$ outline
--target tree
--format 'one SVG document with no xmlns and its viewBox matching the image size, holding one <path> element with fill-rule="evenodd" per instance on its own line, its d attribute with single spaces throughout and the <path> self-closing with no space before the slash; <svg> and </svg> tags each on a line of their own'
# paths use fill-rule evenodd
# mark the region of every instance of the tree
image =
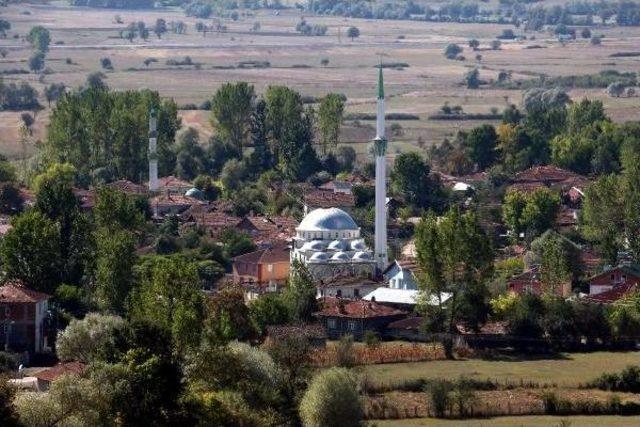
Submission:
<svg viewBox="0 0 640 427">
<path fill-rule="evenodd" d="M 350 27 L 349 27 L 347 31 L 347 35 L 352 41 L 360 36 L 360 30 L 356 27 L 352 27 L 354 26 Z"/>
<path fill-rule="evenodd" d="M 165 20 L 161 18 L 158 18 L 155 23 L 153 31 L 159 39 L 161 38 L 163 34 L 167 32 L 167 25 Z"/>
<path fill-rule="evenodd" d="M 594 46 L 598 46 L 601 45 L 602 41 L 602 37 L 600 36 L 592 36 L 590 40 L 590 44 Z"/>
<path fill-rule="evenodd" d="M 354 148 L 350 146 L 342 146 L 338 148 L 336 155 L 336 159 L 338 163 L 339 168 L 341 172 L 352 172 L 355 165 L 356 160 L 357 156 Z"/>
<path fill-rule="evenodd" d="M 621 97 L 624 93 L 626 85 L 622 82 L 614 82 L 610 84 L 609 85 L 606 90 L 608 94 L 612 97 Z"/>
<path fill-rule="evenodd" d="M 581 37 L 585 39 L 589 39 L 592 37 L 591 32 L 589 28 L 586 27 L 582 29 L 581 33 Z"/>
<path fill-rule="evenodd" d="M 511 191 L 506 194 L 503 206 L 503 218 L 513 237 L 517 239 L 523 232 L 526 238 L 530 239 L 541 234 L 545 231 L 553 226 L 560 204 L 559 195 L 545 188 L 541 188 L 531 193 L 522 193 L 518 191 Z"/>
<path fill-rule="evenodd" d="M 540 264 L 541 280 L 545 287 L 544 292 L 549 295 L 564 295 L 563 286 L 568 283 L 571 284 L 574 274 L 578 272 L 577 261 L 579 248 L 575 244 L 564 237 L 552 231 L 548 231 L 532 242 L 531 246 L 532 250 L 539 258 Z"/>
<path fill-rule="evenodd" d="M 222 85 L 217 91 L 213 97 L 211 103 L 211 121 L 218 136 L 223 141 L 237 147 L 240 153 L 247 144 L 251 123 L 251 115 L 254 109 L 255 91 L 253 86 L 245 82 L 240 82 L 236 83 L 227 83 Z"/>
<path fill-rule="evenodd" d="M 476 39 L 470 39 L 468 43 L 469 47 L 471 47 L 474 51 L 478 48 L 480 44 L 478 40 Z"/>
<path fill-rule="evenodd" d="M 622 188 L 624 200 L 624 213 L 625 237 L 633 255 L 636 260 L 640 260 L 640 157 L 640 141 L 638 128 L 636 127 L 631 130 L 632 135 L 629 135 L 622 148 L 621 159 L 623 168 L 622 177 Z"/>
<path fill-rule="evenodd" d="M 463 52 L 463 50 L 459 45 L 455 44 L 448 44 L 445 49 L 444 54 L 447 59 L 455 59 L 459 54 Z"/>
<path fill-rule="evenodd" d="M 101 67 L 106 70 L 113 70 L 113 65 L 111 59 L 107 57 L 104 57 L 100 59 L 100 61 Z"/>
<path fill-rule="evenodd" d="M 135 240 L 131 232 L 124 230 L 110 230 L 104 227 L 96 234 L 96 263 L 95 298 L 102 311 L 120 314 L 125 313 L 130 293 L 134 283 L 133 270 L 136 260 L 136 247 Z"/>
<path fill-rule="evenodd" d="M 339 135 L 340 125 L 341 125 L 344 111 L 344 103 L 340 94 L 330 93 L 322 99 L 318 112 L 318 126 L 322 136 L 323 151 L 326 155 L 327 151 L 327 147 L 331 147 L 331 151 L 337 147 Z"/>
<path fill-rule="evenodd" d="M 425 311 L 430 323 L 426 326 L 433 332 L 441 332 L 454 333 L 456 322 L 462 322 L 477 330 L 488 314 L 488 296 L 485 283 L 492 275 L 493 257 L 490 240 L 480 226 L 476 217 L 472 212 L 461 214 L 457 208 L 452 208 L 440 221 L 431 213 L 422 219 L 416 229 L 416 245 L 418 262 L 423 272 L 419 278 L 421 301 L 429 301 L 434 297 L 438 304 L 421 304 L 421 310 Z"/>
<path fill-rule="evenodd" d="M 62 83 L 53 83 L 46 87 L 44 91 L 45 97 L 49 106 L 51 105 L 51 102 L 55 102 L 63 96 L 66 91 L 66 86 Z"/>
<path fill-rule="evenodd" d="M 324 67 L 328 66 L 330 61 L 329 60 L 328 58 L 322 58 L 320 62 L 323 67 Z"/>
<path fill-rule="evenodd" d="M 36 73 L 40 71 L 44 68 L 45 60 L 45 56 L 43 52 L 41 51 L 35 51 L 30 57 L 28 61 L 29 69 L 35 73 Z"/>
<path fill-rule="evenodd" d="M 12 28 L 10 22 L 4 19 L 0 19 L 0 37 L 4 38 L 5 36 L 6 38 L 6 31 Z"/>
<path fill-rule="evenodd" d="M 205 170 L 206 166 L 206 156 L 204 150 L 199 142 L 199 134 L 194 128 L 189 127 L 178 134 L 176 151 L 177 155 L 176 163 L 176 174 L 181 178 L 190 181 Z"/>
<path fill-rule="evenodd" d="M 182 352 L 199 344 L 204 307 L 196 265 L 179 256 L 155 256 L 145 260 L 139 268 L 138 275 L 140 285 L 132 297 L 132 317 L 138 319 L 145 318 L 153 320 L 166 329 L 170 330 L 178 352 Z"/>
<path fill-rule="evenodd" d="M 224 166 L 220 174 L 220 180 L 225 191 L 230 194 L 241 187 L 242 184 L 247 175 L 245 163 L 237 160 L 238 159 L 230 159 Z"/>
<path fill-rule="evenodd" d="M 7 427 L 18 427 L 21 425 L 18 421 L 14 400 L 16 393 L 15 387 L 8 382 L 8 378 L 0 377 L 0 424 Z"/>
<path fill-rule="evenodd" d="M 87 75 L 85 86 L 90 89 L 107 91 L 109 86 L 103 81 L 107 78 L 105 74 L 101 72 L 94 72 Z"/>
<path fill-rule="evenodd" d="M 293 260 L 291 267 L 291 273 L 288 287 L 284 291 L 283 297 L 288 307 L 291 319 L 298 322 L 302 322 L 310 320 L 317 306 L 316 297 L 316 289 L 313 278 L 307 267 L 298 260 Z"/>
<path fill-rule="evenodd" d="M 491 42 L 491 46 L 492 50 L 499 50 L 501 47 L 501 41 L 499 40 L 492 40 Z"/>
<path fill-rule="evenodd" d="M 144 226 L 144 208 L 141 208 L 140 199 L 107 187 L 102 187 L 97 190 L 93 212 L 96 228 L 101 229 L 106 229 L 112 231 L 121 230 L 138 231 Z"/>
<path fill-rule="evenodd" d="M 244 302 L 244 296 L 242 290 L 237 288 L 229 287 L 223 289 L 208 301 L 204 330 L 204 339 L 210 345 L 216 345 L 225 344 L 234 339 L 245 340 L 255 337 L 256 333 L 255 325 L 251 316 L 250 309 Z"/>
<path fill-rule="evenodd" d="M 48 51 L 51 40 L 50 34 L 48 30 L 42 26 L 36 26 L 32 27 L 26 37 L 27 40 L 35 50 L 45 53 Z"/>
<path fill-rule="evenodd" d="M 483 125 L 472 129 L 465 137 L 464 144 L 469 150 L 469 155 L 472 161 L 476 163 L 481 171 L 492 165 L 498 157 L 497 147 L 498 137 L 494 127 L 490 125 Z"/>
<path fill-rule="evenodd" d="M 32 210 L 13 218 L 11 222 L 12 227 L 7 233 L 0 243 L 0 256 L 3 261 L 3 267 L 7 278 L 20 280 L 27 286 L 32 289 L 53 294 L 55 286 L 61 282 L 60 236 L 56 224 L 40 212 Z"/>
<path fill-rule="evenodd" d="M 476 89 L 480 86 L 481 82 L 480 77 L 479 79 L 480 74 L 478 68 L 473 68 L 473 69 L 466 73 L 465 73 L 464 77 L 464 81 L 467 86 L 468 89 Z"/>
<path fill-rule="evenodd" d="M 331 368 L 318 374 L 311 382 L 300 403 L 300 413 L 304 427 L 334 427 L 341 426 L 348 427 L 360 425 L 363 412 L 360 398 L 357 388 L 357 380 L 351 372 L 344 368 Z"/>
<path fill-rule="evenodd" d="M 442 207 L 442 203 L 440 183 L 434 180 L 430 176 L 430 167 L 422 158 L 418 153 L 402 153 L 396 157 L 393 168 L 391 172 L 391 187 L 393 191 L 405 198 L 407 202 L 412 204 L 419 208 L 440 210 Z"/>
<path fill-rule="evenodd" d="M 56 345 L 56 352 L 59 359 L 65 361 L 73 360 L 88 363 L 113 360 L 117 352 L 117 340 L 124 331 L 125 327 L 125 322 L 121 317 L 96 313 L 89 313 L 82 319 L 72 319 L 68 326 L 58 334 Z"/>
</svg>

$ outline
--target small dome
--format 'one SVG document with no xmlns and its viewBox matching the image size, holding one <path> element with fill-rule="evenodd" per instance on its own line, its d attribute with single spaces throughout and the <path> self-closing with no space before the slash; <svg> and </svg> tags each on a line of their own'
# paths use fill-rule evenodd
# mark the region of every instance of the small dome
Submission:
<svg viewBox="0 0 640 427">
<path fill-rule="evenodd" d="M 196 188 L 192 188 L 187 191 L 186 190 L 185 196 L 191 197 L 199 199 L 204 199 L 204 193 L 200 190 Z"/>
<path fill-rule="evenodd" d="M 350 259 L 349 255 L 345 252 L 336 252 L 331 258 L 331 260 L 338 261 L 347 261 Z"/>
<path fill-rule="evenodd" d="M 343 241 L 339 240 L 334 240 L 328 245 L 328 249 L 331 250 L 342 251 L 346 249 L 347 248 L 347 244 Z"/>
<path fill-rule="evenodd" d="M 310 257 L 308 261 L 311 262 L 323 262 L 328 260 L 329 256 L 328 254 L 321 252 L 316 252 Z"/>
<path fill-rule="evenodd" d="M 343 210 L 336 208 L 320 208 L 312 211 L 302 220 L 297 229 L 301 231 L 324 231 L 347 230 L 359 230 L 359 229 L 352 217 Z"/>
<path fill-rule="evenodd" d="M 302 247 L 301 246 L 301 251 L 321 251 L 325 249 L 325 245 L 322 241 L 316 240 L 304 243 Z"/>
<path fill-rule="evenodd" d="M 371 259 L 371 257 L 369 253 L 368 252 L 360 251 L 358 252 L 356 252 L 353 256 L 353 260 L 356 261 L 367 261 Z"/>
<path fill-rule="evenodd" d="M 363 242 L 361 241 L 356 240 L 351 243 L 351 249 L 357 251 L 361 251 L 365 249 L 365 246 Z"/>
</svg>

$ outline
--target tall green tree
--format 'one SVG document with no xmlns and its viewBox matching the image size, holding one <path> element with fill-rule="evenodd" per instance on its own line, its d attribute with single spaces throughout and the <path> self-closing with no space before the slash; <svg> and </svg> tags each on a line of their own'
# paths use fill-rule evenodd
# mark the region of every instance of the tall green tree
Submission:
<svg viewBox="0 0 640 427">
<path fill-rule="evenodd" d="M 255 94 L 254 87 L 245 82 L 239 82 L 237 83 L 227 83 L 222 85 L 215 94 L 212 99 L 211 106 L 211 122 L 220 139 L 237 147 L 240 152 L 247 146 L 251 124 L 251 116 L 254 108 Z"/>
<path fill-rule="evenodd" d="M 291 268 L 291 273 L 289 283 L 284 293 L 283 297 L 288 307 L 291 319 L 299 322 L 310 320 L 317 307 L 316 296 L 316 289 L 313 278 L 307 267 L 298 260 L 293 260 Z"/>
<path fill-rule="evenodd" d="M 324 153 L 334 150 L 337 146 L 339 136 L 340 124 L 341 126 L 344 110 L 344 103 L 342 98 L 339 94 L 331 93 L 322 98 L 318 112 L 318 126 L 321 134 Z"/>
<path fill-rule="evenodd" d="M 96 233 L 96 259 L 95 298 L 99 306 L 103 311 L 118 314 L 125 314 L 130 293 L 134 284 L 134 266 L 136 262 L 136 240 L 130 231 L 118 229 L 114 230 L 105 227 Z"/>
<path fill-rule="evenodd" d="M 42 26 L 36 26 L 32 27 L 26 37 L 27 40 L 35 50 L 45 53 L 48 51 L 51 40 L 50 32 Z"/>
<path fill-rule="evenodd" d="M 546 231 L 548 229 L 552 228 L 556 218 L 560 204 L 560 199 L 558 194 L 546 188 L 542 188 L 530 193 L 525 193 L 518 191 L 510 191 L 506 194 L 502 208 L 503 218 L 514 239 L 518 239 L 523 232 L 526 239 L 530 240 Z"/>
<path fill-rule="evenodd" d="M 430 167 L 424 159 L 417 153 L 402 153 L 396 157 L 393 168 L 391 172 L 391 187 L 395 193 L 401 195 L 409 203 L 414 205 L 419 208 L 432 209 L 438 211 L 442 210 L 443 199 L 441 186 L 439 182 L 430 176 Z"/>
<path fill-rule="evenodd" d="M 196 265 L 179 256 L 155 256 L 147 259 L 139 266 L 137 273 L 139 285 L 132 297 L 131 312 L 134 319 L 139 318 L 151 319 L 163 327 L 171 331 L 177 349 L 180 353 L 199 344 L 203 315 L 203 300 Z"/>
<path fill-rule="evenodd" d="M 57 285 L 62 281 L 61 269 L 60 238 L 56 223 L 38 211 L 32 210 L 13 218 L 11 222 L 12 227 L 7 233 L 0 243 L 0 253 L 3 263 L 3 268 L 7 278 L 20 280 L 32 289 L 53 294 Z"/>
<path fill-rule="evenodd" d="M 457 208 L 451 208 L 447 214 L 438 220 L 432 213 L 421 220 L 416 230 L 416 246 L 419 264 L 424 272 L 419 278 L 423 309 L 432 317 L 428 326 L 433 332 L 454 332 L 456 322 L 462 322 L 476 329 L 484 322 L 488 313 L 488 294 L 485 283 L 491 277 L 493 269 L 493 254 L 490 239 L 482 229 L 473 213 L 461 214 Z M 445 296 L 450 296 L 445 302 Z"/>
<path fill-rule="evenodd" d="M 483 170 L 492 165 L 498 157 L 497 146 L 497 142 L 498 138 L 494 127 L 490 125 L 482 125 L 471 130 L 466 136 L 464 142 L 469 151 L 469 155 L 472 161 L 482 170 Z"/>
</svg>

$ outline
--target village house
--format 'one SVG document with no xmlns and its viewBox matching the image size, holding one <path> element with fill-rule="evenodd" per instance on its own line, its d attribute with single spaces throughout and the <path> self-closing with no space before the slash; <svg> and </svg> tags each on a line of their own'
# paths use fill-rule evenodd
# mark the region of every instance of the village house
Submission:
<svg viewBox="0 0 640 427">
<path fill-rule="evenodd" d="M 287 325 L 274 325 L 266 327 L 266 335 L 265 344 L 268 345 L 279 340 L 283 340 L 304 338 L 312 348 L 324 348 L 326 345 L 327 335 L 323 325 L 316 323 L 309 324 Z"/>
<path fill-rule="evenodd" d="M 317 287 L 317 298 L 328 297 L 350 299 L 359 299 L 380 286 L 380 282 L 368 276 L 344 274 L 339 274 L 333 277 L 319 280 Z"/>
<path fill-rule="evenodd" d="M 148 187 L 140 184 L 137 184 L 131 181 L 122 179 L 124 180 L 118 180 L 105 185 L 106 187 L 124 193 L 128 195 L 144 195 L 148 194 Z"/>
<path fill-rule="evenodd" d="M 337 339 L 345 335 L 351 335 L 357 340 L 362 340 L 366 331 L 370 331 L 382 335 L 385 329 L 388 324 L 406 317 L 407 312 L 373 302 L 361 300 L 349 301 L 331 298 L 323 299 L 324 306 L 322 310 L 314 314 L 323 324 L 327 332 L 328 337 L 332 339 Z"/>
<path fill-rule="evenodd" d="M 0 288 L 0 320 L 4 326 L 0 330 L 0 342 L 5 348 L 17 352 L 26 350 L 30 353 L 40 353 L 48 348 L 47 332 L 48 328 L 48 301 L 52 296 L 26 288 L 20 281 L 6 281 Z"/>
<path fill-rule="evenodd" d="M 295 218 L 287 216 L 274 216 L 252 215 L 247 215 L 238 222 L 235 226 L 236 229 L 247 234 L 256 245 L 267 247 L 283 242 L 289 241 L 291 236 L 295 234 L 295 229 L 298 225 L 298 221 Z"/>
<path fill-rule="evenodd" d="M 640 267 L 633 265 L 621 265 L 593 276 L 588 279 L 589 289 L 589 295 L 592 296 L 598 295 L 612 290 L 617 287 L 630 287 L 639 283 L 640 283 Z"/>
<path fill-rule="evenodd" d="M 178 194 L 165 193 L 153 197 L 149 200 L 149 204 L 155 217 L 161 218 L 168 215 L 177 215 L 181 214 L 194 205 L 204 205 L 204 202 L 196 198 Z"/>
<path fill-rule="evenodd" d="M 332 180 L 318 187 L 321 191 L 327 191 L 335 193 L 352 194 L 353 183 L 345 181 Z"/>
<path fill-rule="evenodd" d="M 543 282 L 539 270 L 539 266 L 533 266 L 532 268 L 524 272 L 511 277 L 507 282 L 507 289 L 519 295 L 524 295 L 528 294 L 541 295 L 550 290 Z M 553 294 L 562 297 L 566 297 L 570 296 L 572 288 L 571 280 L 561 284 L 553 289 Z"/>
<path fill-rule="evenodd" d="M 268 292 L 275 292 L 286 283 L 290 273 L 290 263 L 289 248 L 285 246 L 277 246 L 272 248 L 262 249 L 235 257 L 232 261 L 232 274 L 234 283 L 244 285 L 250 288 L 257 288 L 259 293 Z"/>
<path fill-rule="evenodd" d="M 355 198 L 352 193 L 346 194 L 348 193 L 325 191 L 317 189 L 304 194 L 304 198 L 303 202 L 307 210 L 311 211 L 318 208 L 339 208 L 348 212 L 355 206 Z"/>
<path fill-rule="evenodd" d="M 165 177 L 158 178 L 158 185 L 157 192 L 162 193 L 171 193 L 184 194 L 194 186 L 187 181 L 181 179 L 174 176 L 167 176 Z"/>
<path fill-rule="evenodd" d="M 526 192 L 531 192 L 541 188 L 550 188 L 558 191 L 563 195 L 568 195 L 573 189 L 574 197 L 577 197 L 576 191 L 581 191 L 589 182 L 587 178 L 577 173 L 550 165 L 544 166 L 536 166 L 518 173 L 511 182 L 510 190 L 516 190 Z"/>
<path fill-rule="evenodd" d="M 210 237 L 216 237 L 221 232 L 226 229 L 234 228 L 238 224 L 241 219 L 232 213 L 232 207 L 228 202 L 222 201 L 216 201 L 208 204 L 205 203 L 193 205 L 181 214 L 181 219 L 187 223 L 193 223 L 205 230 Z"/>
<path fill-rule="evenodd" d="M 48 390 L 53 382 L 65 374 L 74 374 L 79 375 L 83 373 L 86 367 L 86 365 L 80 362 L 74 361 L 62 362 L 52 367 L 41 370 L 32 375 L 37 381 L 37 390 L 43 392 Z"/>
</svg>

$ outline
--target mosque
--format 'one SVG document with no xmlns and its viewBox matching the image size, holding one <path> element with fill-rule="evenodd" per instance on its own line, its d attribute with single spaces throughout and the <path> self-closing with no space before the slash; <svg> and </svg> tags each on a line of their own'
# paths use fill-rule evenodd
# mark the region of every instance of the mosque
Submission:
<svg viewBox="0 0 640 427">
<path fill-rule="evenodd" d="M 376 136 L 373 142 L 376 164 L 375 191 L 375 247 L 373 251 L 366 247 L 360 228 L 349 214 L 339 208 L 324 208 L 316 209 L 308 213 L 296 229 L 296 234 L 293 238 L 291 254 L 291 261 L 298 260 L 305 264 L 315 279 L 320 281 L 341 275 L 364 276 L 371 278 L 380 276 L 387 266 L 387 224 L 386 201 L 386 156 L 387 141 L 385 137 L 384 92 L 382 66 L 378 75 Z"/>
</svg>

